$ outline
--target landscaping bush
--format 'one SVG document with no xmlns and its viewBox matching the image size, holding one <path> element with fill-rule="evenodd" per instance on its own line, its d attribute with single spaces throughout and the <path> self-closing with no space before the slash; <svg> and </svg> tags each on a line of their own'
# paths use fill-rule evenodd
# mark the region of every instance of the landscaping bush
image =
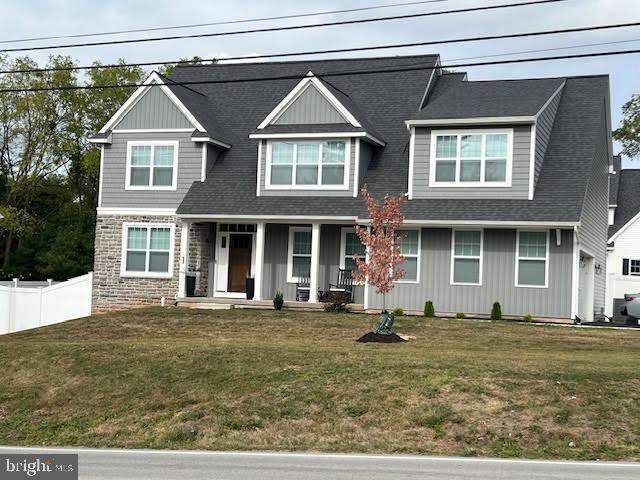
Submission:
<svg viewBox="0 0 640 480">
<path fill-rule="evenodd" d="M 533 318 L 532 315 L 528 314 L 527 314 L 523 316 L 522 320 L 529 323 L 533 322 Z"/>
<path fill-rule="evenodd" d="M 424 309 L 424 316 L 432 318 L 435 317 L 435 311 L 433 303 L 431 300 L 425 302 Z"/>
<path fill-rule="evenodd" d="M 492 307 L 491 314 L 491 320 L 501 320 L 502 318 L 501 307 L 499 302 L 495 302 Z"/>
<path fill-rule="evenodd" d="M 464 313 L 462 312 L 457 312 L 456 314 L 456 318 L 459 319 L 464 319 L 466 317 Z"/>
<path fill-rule="evenodd" d="M 336 313 L 349 313 L 350 311 L 346 303 L 340 302 L 331 302 L 333 303 L 329 303 L 324 306 L 324 310 L 327 312 Z"/>
<path fill-rule="evenodd" d="M 392 312 L 395 316 L 400 316 L 404 315 L 404 312 L 402 308 L 401 307 L 397 307 L 393 309 Z"/>
<path fill-rule="evenodd" d="M 282 310 L 284 302 L 283 294 L 281 291 L 277 291 L 273 299 L 273 303 L 275 311 L 276 310 Z"/>
</svg>

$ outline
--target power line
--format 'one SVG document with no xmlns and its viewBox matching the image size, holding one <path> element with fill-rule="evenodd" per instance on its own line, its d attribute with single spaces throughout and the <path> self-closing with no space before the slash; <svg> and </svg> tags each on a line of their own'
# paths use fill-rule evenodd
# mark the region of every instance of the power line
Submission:
<svg viewBox="0 0 640 480">
<path fill-rule="evenodd" d="M 95 42 L 27 47 L 22 47 L 0 50 L 0 53 L 18 52 L 96 46 L 162 41 L 183 39 L 228 36 L 268 32 L 298 30 L 302 29 L 357 24 L 386 21 L 461 13 L 467 13 L 481 11 L 536 5 L 549 4 L 567 1 L 568 0 L 531 0 L 526 2 L 465 8 L 466 9 L 449 10 L 382 17 L 378 17 L 311 24 L 232 31 L 169 36 L 118 40 Z"/>
<path fill-rule="evenodd" d="M 77 38 L 101 36 L 115 35 L 131 33 L 138 33 L 158 31 L 194 28 L 235 24 L 248 23 L 299 18 L 337 14 L 351 13 L 381 9 L 436 3 L 446 2 L 451 0 L 421 0 L 419 1 L 414 1 L 390 4 L 380 4 L 371 6 L 338 10 L 276 16 L 256 18 L 230 20 L 205 23 L 190 24 L 148 28 L 142 28 L 125 30 L 75 34 L 48 36 L 6 40 L 0 40 L 0 44 L 31 42 L 32 41 L 54 40 L 70 38 Z"/>
<path fill-rule="evenodd" d="M 585 58 L 635 54 L 640 53 L 640 49 L 613 51 L 588 53 L 568 55 L 513 59 L 471 63 L 464 63 L 458 64 L 413 66 L 404 68 L 361 70 L 346 71 L 323 73 L 318 77 L 338 77 L 352 75 L 362 75 L 380 73 L 394 73 L 440 69 L 444 69 L 511 64 Z M 113 88 L 130 88 L 146 86 L 157 86 L 153 84 L 135 83 L 127 84 L 95 85 L 51 87 L 17 88 L 0 89 L 0 93 L 42 92 L 47 91 L 87 90 Z M 284 76 L 260 77 L 252 77 L 221 80 L 209 79 L 211 80 L 184 81 L 180 82 L 171 80 L 173 85 L 180 86 L 211 84 L 228 84 L 250 82 L 275 81 L 282 80 L 302 80 L 307 75 L 282 75 Z"/>
<path fill-rule="evenodd" d="M 391 44 L 359 47 L 306 51 L 230 57 L 219 59 L 224 61 L 235 60 L 254 60 L 268 58 L 291 57 L 353 52 L 389 49 L 395 49 L 434 45 L 517 38 L 560 34 L 623 28 L 640 26 L 640 22 L 617 24 L 551 30 L 508 34 L 479 37 L 469 37 L 397 44 Z M 34 73 L 56 71 L 67 71 L 101 69 L 125 67 L 140 67 L 166 64 L 181 65 L 193 64 L 194 60 L 168 60 L 164 61 L 124 63 L 101 65 L 96 64 L 83 66 L 53 67 L 30 69 L 0 70 L 0 74 L 27 73 Z M 199 62 L 213 62 L 218 59 L 201 59 Z M 532 53 L 526 51 L 517 53 Z"/>
</svg>

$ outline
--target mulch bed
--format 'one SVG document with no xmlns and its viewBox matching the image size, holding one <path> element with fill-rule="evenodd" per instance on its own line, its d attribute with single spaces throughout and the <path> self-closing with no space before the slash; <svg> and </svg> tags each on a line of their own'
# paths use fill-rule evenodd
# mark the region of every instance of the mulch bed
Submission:
<svg viewBox="0 0 640 480">
<path fill-rule="evenodd" d="M 365 343 L 395 343 L 404 342 L 408 341 L 398 335 L 394 333 L 387 335 L 383 335 L 372 332 L 369 332 L 356 340 L 356 342 Z"/>
</svg>

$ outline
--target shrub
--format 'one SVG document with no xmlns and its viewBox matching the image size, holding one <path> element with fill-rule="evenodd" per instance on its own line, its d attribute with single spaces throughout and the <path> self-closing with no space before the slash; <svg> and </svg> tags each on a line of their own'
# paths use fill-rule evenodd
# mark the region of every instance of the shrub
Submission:
<svg viewBox="0 0 640 480">
<path fill-rule="evenodd" d="M 491 314 L 491 320 L 501 320 L 502 318 L 501 307 L 499 302 L 495 302 L 492 307 Z"/>
<path fill-rule="evenodd" d="M 404 312 L 402 308 L 401 307 L 397 307 L 393 309 L 392 312 L 395 316 L 400 316 L 404 315 Z"/>
<path fill-rule="evenodd" d="M 527 314 L 523 316 L 522 320 L 525 322 L 529 322 L 529 323 L 533 321 L 533 319 L 532 315 L 528 314 Z"/>
<path fill-rule="evenodd" d="M 424 309 L 424 316 L 432 318 L 435 317 L 435 311 L 433 303 L 431 300 L 425 302 Z"/>
<path fill-rule="evenodd" d="M 455 316 L 458 319 L 462 319 L 466 318 L 465 314 L 462 312 L 457 312 Z"/>
<path fill-rule="evenodd" d="M 324 306 L 324 310 L 327 312 L 338 313 L 349 313 L 350 311 L 346 303 L 340 302 L 331 302 L 333 303 L 329 303 Z"/>
<path fill-rule="evenodd" d="M 273 303 L 275 310 L 282 310 L 284 302 L 283 294 L 281 291 L 277 291 L 273 299 Z"/>
</svg>

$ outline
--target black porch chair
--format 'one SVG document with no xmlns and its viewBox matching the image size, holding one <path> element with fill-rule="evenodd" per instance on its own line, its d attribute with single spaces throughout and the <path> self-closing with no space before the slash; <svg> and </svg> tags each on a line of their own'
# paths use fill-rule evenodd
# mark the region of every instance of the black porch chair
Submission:
<svg viewBox="0 0 640 480">
<path fill-rule="evenodd" d="M 329 294 L 334 299 L 340 298 L 340 300 L 345 300 L 345 303 L 353 303 L 353 283 L 352 270 L 348 269 L 339 269 L 338 272 L 336 284 L 329 284 Z"/>
<path fill-rule="evenodd" d="M 296 286 L 296 301 L 309 301 L 310 293 L 310 281 L 309 277 L 299 277 Z"/>
</svg>

